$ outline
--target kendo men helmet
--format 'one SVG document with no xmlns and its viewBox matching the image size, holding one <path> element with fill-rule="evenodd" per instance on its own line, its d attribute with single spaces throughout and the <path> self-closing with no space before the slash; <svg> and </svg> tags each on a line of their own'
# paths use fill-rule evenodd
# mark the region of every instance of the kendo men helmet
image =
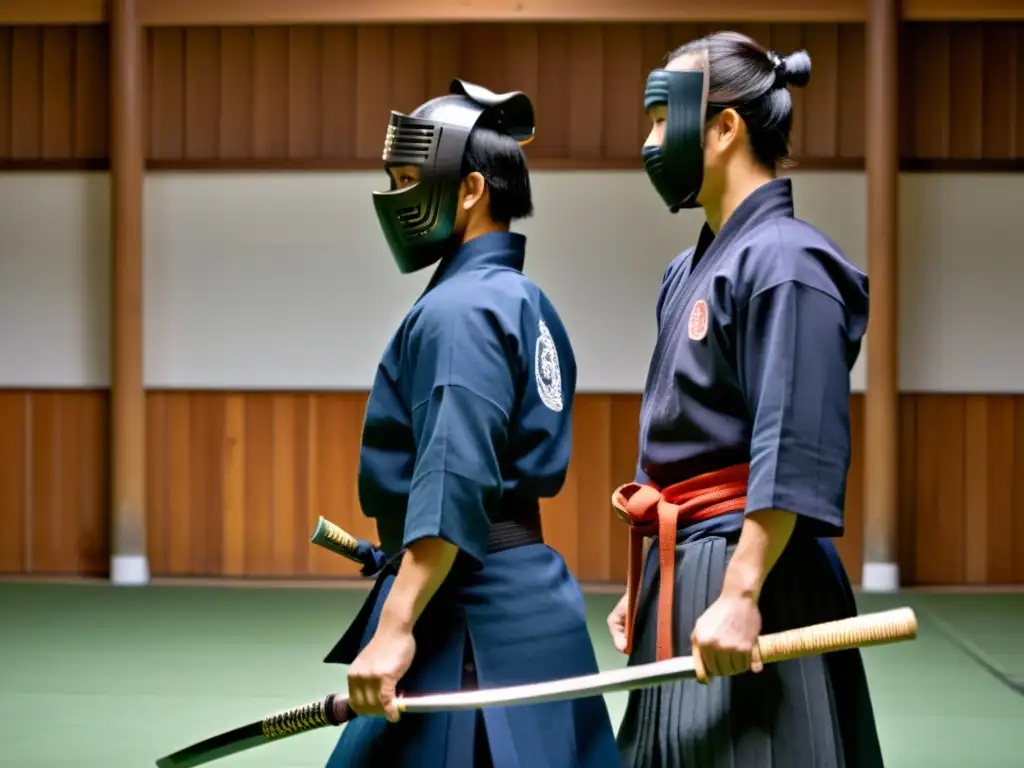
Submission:
<svg viewBox="0 0 1024 768">
<path fill-rule="evenodd" d="M 699 206 L 697 199 L 704 181 L 704 144 L 706 123 L 710 117 L 728 108 L 735 108 L 745 120 L 744 111 L 778 89 L 784 89 L 788 84 L 805 85 L 810 74 L 810 61 L 805 52 L 799 52 L 783 59 L 774 50 L 766 53 L 773 70 L 773 76 L 730 100 L 709 102 L 710 72 L 707 50 L 689 50 L 684 54 L 695 58 L 695 63 L 685 70 L 658 68 L 651 71 L 646 84 L 644 96 L 644 110 L 664 105 L 666 116 L 661 146 L 647 145 L 641 150 L 645 169 L 653 185 L 672 213 Z M 773 126 L 777 139 L 784 144 L 788 136 L 789 104 L 785 111 L 785 131 L 777 124 Z"/>
<path fill-rule="evenodd" d="M 645 145 L 642 150 L 643 163 L 649 179 L 672 213 L 685 209 L 698 207 L 697 198 L 703 182 L 705 126 L 709 80 L 706 61 L 700 70 L 679 70 L 655 69 L 649 74 L 644 93 L 644 110 L 661 105 L 667 109 L 662 145 Z"/>
<path fill-rule="evenodd" d="M 373 192 L 374 208 L 389 247 L 401 273 L 411 273 L 434 264 L 452 250 L 463 162 L 470 134 L 477 126 L 509 135 L 522 145 L 532 140 L 535 131 L 533 106 L 528 96 L 521 92 L 496 94 L 483 87 L 458 79 L 452 81 L 449 94 L 426 102 L 409 115 L 391 111 L 382 157 L 385 168 L 412 164 L 420 168 L 420 182 L 400 189 L 391 178 L 390 190 Z"/>
</svg>

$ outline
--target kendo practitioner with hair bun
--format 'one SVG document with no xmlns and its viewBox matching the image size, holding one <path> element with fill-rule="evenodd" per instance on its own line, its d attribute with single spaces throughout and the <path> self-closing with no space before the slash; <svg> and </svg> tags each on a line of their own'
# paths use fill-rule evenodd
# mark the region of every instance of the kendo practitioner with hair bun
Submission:
<svg viewBox="0 0 1024 768">
<path fill-rule="evenodd" d="M 808 83 L 810 58 L 803 50 L 782 58 L 741 34 L 722 32 L 682 45 L 647 81 L 643 104 L 654 126 L 641 152 L 649 179 L 671 212 L 702 207 L 706 220 L 697 243 L 672 261 L 664 275 L 656 310 L 658 333 L 641 408 L 639 458 L 635 481 L 616 490 L 612 505 L 630 525 L 630 579 L 626 593 L 607 621 L 615 643 L 633 665 L 693 653 L 699 678 L 631 693 L 618 739 L 626 768 L 876 768 L 883 764 L 865 673 L 857 650 L 760 666 L 755 644 L 759 635 L 853 616 L 857 612 L 850 584 L 830 538 L 842 535 L 845 488 L 850 456 L 850 371 L 859 354 L 869 315 L 868 280 L 823 233 L 795 216 L 791 181 L 776 174 L 787 155 L 793 108 L 788 88 Z"/>
<path fill-rule="evenodd" d="M 427 102 L 409 115 L 392 112 L 382 155 L 390 189 L 372 194 L 375 210 L 387 244 L 402 274 L 435 267 L 428 286 L 402 321 L 383 354 L 367 403 L 358 472 L 359 502 L 365 514 L 374 519 L 387 561 L 357 618 L 325 660 L 349 665 L 349 703 L 358 716 L 344 728 L 328 768 L 617 768 L 620 764 L 613 727 L 602 698 L 468 711 L 398 716 L 394 696 L 524 684 L 598 672 L 581 591 L 561 556 L 543 543 L 538 499 L 554 496 L 564 484 L 569 460 L 576 367 L 572 345 L 555 308 L 543 292 L 523 274 L 526 238 L 509 230 L 510 222 L 532 215 L 530 179 L 521 146 L 534 136 L 531 100 L 522 93 L 497 94 L 456 79 L 449 94 Z"/>
</svg>

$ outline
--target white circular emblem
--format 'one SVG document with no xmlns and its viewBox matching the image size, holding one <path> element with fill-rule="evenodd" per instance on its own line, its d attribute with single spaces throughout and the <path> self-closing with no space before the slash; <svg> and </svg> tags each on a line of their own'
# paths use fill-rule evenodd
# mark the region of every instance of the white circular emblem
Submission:
<svg viewBox="0 0 1024 768">
<path fill-rule="evenodd" d="M 555 412 L 560 412 L 563 408 L 562 388 L 559 361 L 553 337 L 545 323 L 542 319 L 539 323 L 539 334 L 536 345 L 535 366 L 535 375 L 540 398 L 544 405 Z"/>
</svg>

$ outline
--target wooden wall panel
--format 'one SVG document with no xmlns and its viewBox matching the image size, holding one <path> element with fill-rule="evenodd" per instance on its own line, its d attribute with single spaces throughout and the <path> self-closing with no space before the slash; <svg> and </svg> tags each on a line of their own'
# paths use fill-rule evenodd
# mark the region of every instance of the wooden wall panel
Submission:
<svg viewBox="0 0 1024 768">
<path fill-rule="evenodd" d="M 359 513 L 355 476 L 364 397 L 360 394 L 260 394 L 153 392 L 149 394 L 151 556 L 154 573 L 169 575 L 295 576 L 314 577 L 354 574 L 354 566 L 308 547 L 308 538 L 320 513 L 360 536 L 373 536 L 373 525 Z M 1024 512 L 1024 396 L 903 395 L 902 400 L 900 557 L 908 583 L 925 584 L 1024 583 Z M 543 505 L 545 535 L 583 581 L 617 581 L 624 578 L 627 561 L 624 525 L 610 512 L 610 490 L 631 478 L 635 468 L 639 396 L 586 394 L 577 399 L 573 459 L 563 492 Z M 856 578 L 862 565 L 863 473 L 863 397 L 854 396 L 851 413 L 853 452 L 847 491 L 847 533 L 837 543 L 845 563 Z"/>
<path fill-rule="evenodd" d="M 62 26 L 28 27 L 0 27 L 0 161 L 31 162 L 38 164 L 84 164 L 104 160 L 107 154 L 107 32 L 105 27 L 95 26 L 66 27 Z"/>
<path fill-rule="evenodd" d="M 149 555 L 154 576 L 322 578 L 355 576 L 355 566 L 308 543 L 317 516 L 323 514 L 358 536 L 373 537 L 375 525 L 359 511 L 355 474 L 365 395 L 360 393 L 153 392 L 147 396 Z M 1024 583 L 1024 395 L 910 395 L 901 397 L 901 496 L 899 557 L 907 583 L 923 585 Z M 0 391 L 0 433 L 15 438 L 0 442 L 0 573 L 104 575 L 107 569 L 107 396 L 103 391 L 26 392 Z M 573 459 L 563 492 L 542 505 L 546 537 L 583 581 L 622 581 L 627 565 L 625 527 L 609 509 L 610 490 L 631 478 L 635 467 L 639 396 L 584 394 L 577 399 Z M 858 394 L 852 402 L 853 453 L 847 491 L 847 535 L 837 542 L 843 559 L 856 579 L 860 572 L 863 507 L 863 400 Z"/>
<path fill-rule="evenodd" d="M 728 25 L 784 52 L 806 47 L 812 55 L 814 71 L 807 89 L 794 89 L 793 153 L 807 167 L 860 167 L 864 149 L 865 28 L 860 24 L 485 24 L 155 28 L 147 31 L 147 155 L 153 168 L 360 168 L 377 164 L 389 109 L 410 110 L 430 96 L 443 93 L 454 76 L 481 82 L 495 90 L 524 89 L 536 100 L 539 138 L 527 149 L 536 167 L 639 167 L 639 148 L 648 129 L 639 104 L 645 75 L 677 44 Z M 916 22 L 903 25 L 902 149 L 909 168 L 984 167 L 1024 158 L 1024 22 Z M 0 27 L 0 163 L 9 166 L 97 165 L 106 159 L 107 65 L 105 26 Z"/>
<path fill-rule="evenodd" d="M 108 530 L 107 393 L 92 391 L 60 391 L 32 392 L 0 391 L 0 512 L 0 573 L 83 575 L 102 575 L 108 571 Z"/>
</svg>

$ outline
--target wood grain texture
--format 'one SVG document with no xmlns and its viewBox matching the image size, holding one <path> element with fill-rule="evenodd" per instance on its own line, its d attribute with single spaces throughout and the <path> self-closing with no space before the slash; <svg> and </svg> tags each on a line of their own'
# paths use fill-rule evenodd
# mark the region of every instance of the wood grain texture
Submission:
<svg viewBox="0 0 1024 768">
<path fill-rule="evenodd" d="M 353 564 L 308 544 L 318 514 L 328 517 L 357 536 L 373 538 L 374 524 L 360 513 L 355 477 L 365 393 L 261 393 L 152 391 L 147 394 L 147 491 L 148 551 L 154 575 L 181 577 L 328 578 L 356 576 Z M 899 560 L 908 585 L 1023 584 L 1024 576 L 1024 395 L 902 395 L 901 400 Z M 0 442 L 0 573 L 105 575 L 108 547 L 107 393 L 76 391 L 48 392 L 4 391 L 0 393 L 0 433 L 14 438 Z M 621 582 L 627 566 L 625 527 L 611 512 L 609 501 L 613 487 L 630 479 L 635 469 L 639 396 L 584 394 L 577 397 L 572 466 L 561 494 L 543 503 L 544 534 L 582 581 Z M 856 394 L 851 409 L 852 457 L 846 500 L 847 532 L 836 544 L 856 582 L 862 562 L 864 398 Z"/>
<path fill-rule="evenodd" d="M 864 152 L 865 98 L 865 29 L 860 23 L 706 23 L 365 25 L 155 28 L 146 31 L 147 155 L 151 169 L 357 169 L 377 166 L 389 110 L 409 111 L 460 76 L 497 90 L 522 89 L 532 95 L 537 111 L 538 137 L 527 150 L 535 168 L 640 168 L 639 149 L 649 128 L 641 110 L 641 94 L 645 75 L 680 43 L 723 27 L 735 28 L 780 51 L 809 49 L 815 69 L 808 88 L 792 90 L 796 113 L 791 143 L 796 160 L 808 168 L 860 168 Z M 917 22 L 903 25 L 901 147 L 907 166 L 918 170 L 1020 168 L 1024 152 L 1024 22 Z M 0 26 L 0 168 L 87 167 L 106 157 L 108 36 L 105 26 Z"/>
<path fill-rule="evenodd" d="M 79 575 L 103 575 L 108 569 L 109 464 L 106 454 L 108 419 L 107 393 L 94 391 L 0 391 L 0 522 L 0 573 Z"/>
</svg>

